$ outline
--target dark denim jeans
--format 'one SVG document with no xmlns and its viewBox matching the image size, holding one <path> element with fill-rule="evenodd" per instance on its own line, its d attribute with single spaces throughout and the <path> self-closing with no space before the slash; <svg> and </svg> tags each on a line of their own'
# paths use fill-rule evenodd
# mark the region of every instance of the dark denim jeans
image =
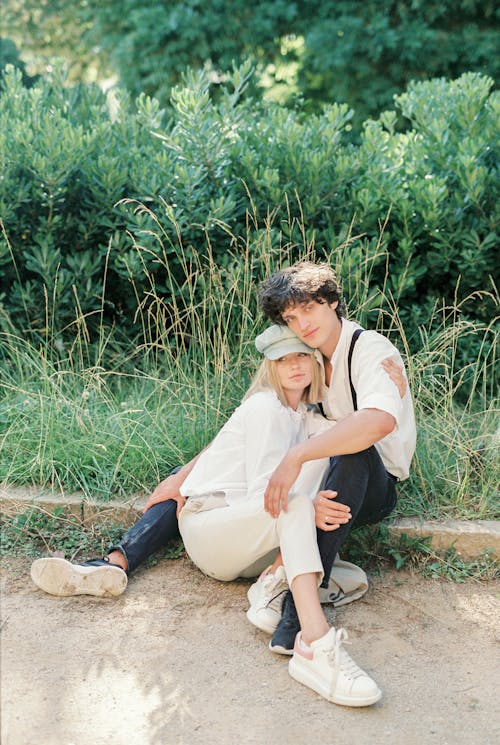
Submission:
<svg viewBox="0 0 500 745">
<path fill-rule="evenodd" d="M 350 507 L 352 517 L 350 522 L 341 526 L 336 530 L 329 532 L 317 529 L 318 546 L 324 569 L 324 578 L 322 586 L 326 587 L 336 555 L 352 529 L 364 525 L 377 523 L 390 514 L 396 505 L 397 497 L 395 485 L 397 479 L 387 472 L 376 448 L 372 446 L 366 450 L 353 454 L 332 457 L 323 489 L 330 489 L 338 492 L 337 501 Z"/>
<path fill-rule="evenodd" d="M 164 546 L 173 538 L 180 536 L 176 514 L 177 502 L 173 500 L 167 500 L 151 507 L 129 530 L 118 544 L 111 547 L 108 552 L 119 550 L 126 557 L 128 564 L 128 573 L 132 572 L 151 555 Z"/>
</svg>

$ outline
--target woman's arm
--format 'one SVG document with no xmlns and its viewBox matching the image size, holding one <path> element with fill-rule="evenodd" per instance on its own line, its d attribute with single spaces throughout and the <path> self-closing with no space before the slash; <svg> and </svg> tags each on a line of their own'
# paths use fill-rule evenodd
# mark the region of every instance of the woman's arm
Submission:
<svg viewBox="0 0 500 745">
<path fill-rule="evenodd" d="M 177 502 L 177 509 L 176 513 L 178 518 L 178 516 L 187 499 L 180 494 L 180 488 L 198 460 L 201 455 L 208 448 L 206 448 L 202 451 L 186 464 L 176 473 L 170 475 L 159 484 L 151 494 L 145 507 L 144 506 L 143 514 L 154 505 L 161 502 L 169 500 L 173 500 Z"/>
</svg>

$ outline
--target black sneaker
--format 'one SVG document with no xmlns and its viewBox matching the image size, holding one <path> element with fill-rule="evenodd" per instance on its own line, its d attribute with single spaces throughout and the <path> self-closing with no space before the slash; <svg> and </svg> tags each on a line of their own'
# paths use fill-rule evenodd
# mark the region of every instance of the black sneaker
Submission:
<svg viewBox="0 0 500 745">
<path fill-rule="evenodd" d="M 77 565 L 86 567 L 95 566 L 107 566 L 116 567 L 125 571 L 128 577 L 129 572 L 125 570 L 119 565 L 112 562 L 105 558 L 94 558 L 80 563 Z"/>
<path fill-rule="evenodd" d="M 292 655 L 294 646 L 295 638 L 300 629 L 300 624 L 292 594 L 289 590 L 285 596 L 282 611 L 282 616 L 280 621 L 269 644 L 269 649 L 276 653 L 286 655 Z"/>
</svg>

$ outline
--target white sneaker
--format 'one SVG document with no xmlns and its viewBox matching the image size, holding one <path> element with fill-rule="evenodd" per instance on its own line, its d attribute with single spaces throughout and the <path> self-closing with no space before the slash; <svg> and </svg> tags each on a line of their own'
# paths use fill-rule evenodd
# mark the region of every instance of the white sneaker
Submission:
<svg viewBox="0 0 500 745">
<path fill-rule="evenodd" d="M 337 553 L 331 572 L 327 588 L 319 587 L 319 594 L 320 603 L 327 603 L 331 604 L 335 607 L 339 607 L 356 600 L 362 597 L 367 591 L 369 586 L 366 573 L 358 566 L 349 562 L 341 560 Z"/>
<path fill-rule="evenodd" d="M 279 566 L 274 573 L 263 573 L 255 583 L 248 589 L 247 596 L 250 603 L 250 607 L 247 612 L 247 618 L 253 625 L 269 634 L 273 634 L 281 618 L 282 607 L 285 595 L 288 590 L 288 585 L 285 571 L 283 566 Z"/>
<path fill-rule="evenodd" d="M 297 681 L 311 688 L 329 701 L 346 706 L 361 707 L 373 704 L 379 700 L 382 694 L 376 683 L 352 660 L 342 646 L 342 642 L 348 638 L 345 630 L 331 628 L 326 635 L 308 645 L 303 641 L 299 632 L 296 638 L 293 656 L 289 663 L 289 673 Z"/>
<path fill-rule="evenodd" d="M 38 587 L 47 593 L 58 596 L 71 596 L 85 594 L 100 597 L 110 597 L 122 594 L 127 586 L 127 573 L 119 567 L 104 562 L 97 566 L 89 566 L 72 564 L 67 560 L 59 558 L 43 558 L 34 561 L 31 567 L 31 578 Z"/>
</svg>

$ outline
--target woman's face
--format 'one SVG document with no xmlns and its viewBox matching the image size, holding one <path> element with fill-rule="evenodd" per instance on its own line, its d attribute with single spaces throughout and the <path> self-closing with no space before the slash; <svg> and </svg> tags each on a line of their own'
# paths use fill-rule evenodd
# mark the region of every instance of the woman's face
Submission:
<svg viewBox="0 0 500 745">
<path fill-rule="evenodd" d="M 313 364 L 312 355 L 306 353 L 301 352 L 297 353 L 290 353 L 280 358 L 275 361 L 277 374 L 282 387 L 285 393 L 302 392 L 307 386 L 311 384 L 313 371 Z"/>
</svg>

